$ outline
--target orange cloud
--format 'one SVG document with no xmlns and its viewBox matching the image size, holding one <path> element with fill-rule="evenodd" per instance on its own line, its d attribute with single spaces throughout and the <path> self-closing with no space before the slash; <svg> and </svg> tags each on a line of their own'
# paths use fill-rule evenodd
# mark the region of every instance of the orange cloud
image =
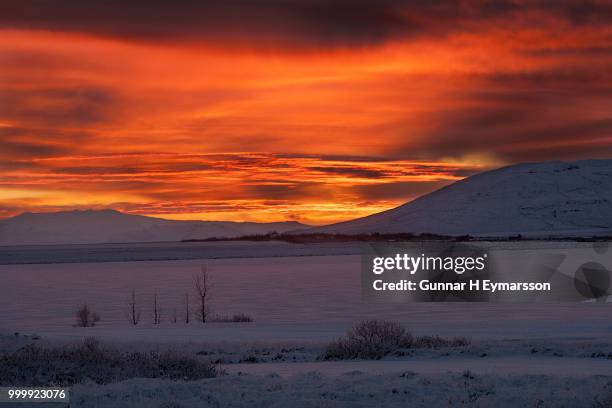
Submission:
<svg viewBox="0 0 612 408">
<path fill-rule="evenodd" d="M 100 10 L 100 24 L 91 27 L 41 14 L 25 25 L 15 10 L 5 13 L 0 44 L 0 217 L 20 212 L 110 206 L 130 212 L 175 218 L 249 220 L 265 221 L 295 219 L 313 223 L 340 221 L 386 209 L 480 170 L 518 161 L 603 157 L 612 151 L 612 116 L 607 108 L 612 102 L 612 29 L 594 3 L 573 14 L 569 7 L 515 4 L 490 9 L 469 3 L 407 11 L 400 2 L 385 2 L 373 17 L 356 9 L 348 16 L 326 17 L 301 4 L 292 18 L 307 25 L 295 28 L 282 23 L 265 30 L 266 24 L 282 20 L 290 10 L 259 11 L 250 26 L 263 28 L 264 35 L 249 41 L 242 32 L 182 30 L 169 23 L 153 34 L 140 25 L 130 32 L 129 20 L 103 25 L 106 10 Z M 321 19 L 315 39 L 308 36 L 312 12 Z M 242 12 L 222 8 L 214 11 L 224 18 Z M 370 35 L 352 26 L 357 20 L 372 28 Z M 283 32 L 286 39 L 273 40 Z"/>
<path fill-rule="evenodd" d="M 135 213 L 160 215 L 168 218 L 183 219 L 217 219 L 265 221 L 272 219 L 296 219 L 316 223 L 360 216 L 396 205 L 402 200 L 458 179 L 479 169 L 463 163 L 437 163 L 380 160 L 372 161 L 355 158 L 331 158 L 311 156 L 296 156 L 286 157 L 267 154 L 235 153 L 231 154 L 135 154 L 41 158 L 31 161 L 16 160 L 6 164 L 0 182 L 3 187 L 0 200 L 17 208 L 27 208 L 47 211 L 64 207 L 112 207 Z M 399 186 L 406 195 L 383 190 L 389 184 Z M 369 199 L 368 187 L 383 186 L 375 189 L 376 200 Z"/>
</svg>

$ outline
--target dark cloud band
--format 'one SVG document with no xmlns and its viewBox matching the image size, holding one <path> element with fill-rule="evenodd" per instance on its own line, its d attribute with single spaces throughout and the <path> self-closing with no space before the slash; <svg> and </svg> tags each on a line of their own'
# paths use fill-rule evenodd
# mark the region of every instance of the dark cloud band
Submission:
<svg viewBox="0 0 612 408">
<path fill-rule="evenodd" d="M 573 24 L 608 24 L 612 18 L 612 6 L 600 2 L 550 1 L 502 1 L 468 2 L 456 0 L 435 1 L 415 0 L 296 0 L 162 1 L 126 1 L 115 0 L 92 2 L 73 0 L 54 1 L 50 0 L 8 0 L 3 3 L 0 24 L 2 28 L 40 29 L 84 33 L 140 41 L 156 41 L 204 42 L 210 45 L 234 45 L 265 48 L 283 47 L 322 48 L 328 47 L 365 46 L 390 40 L 443 34 L 459 30 L 473 30 L 475 25 L 503 19 L 506 25 L 540 23 L 523 17 L 539 12 Z"/>
</svg>

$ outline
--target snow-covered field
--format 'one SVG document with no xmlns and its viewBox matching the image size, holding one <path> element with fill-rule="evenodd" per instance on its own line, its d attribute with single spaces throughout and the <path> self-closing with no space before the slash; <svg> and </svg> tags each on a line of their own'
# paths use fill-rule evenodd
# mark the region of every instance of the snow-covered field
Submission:
<svg viewBox="0 0 612 408">
<path fill-rule="evenodd" d="M 193 247 L 199 258 L 132 262 L 87 262 L 20 264 L 0 265 L 3 284 L 0 288 L 0 353 L 13 353 L 30 343 L 43 348 L 69 347 L 93 336 L 104 346 L 124 352 L 157 352 L 173 350 L 199 360 L 213 362 L 225 373 L 216 378 L 179 382 L 165 378 L 133 378 L 107 384 L 81 383 L 73 387 L 72 406 L 79 407 L 311 407 L 395 406 L 438 407 L 596 407 L 596 398 L 602 399 L 612 391 L 612 303 L 363 303 L 360 294 L 360 257 L 350 253 L 357 248 L 338 244 L 326 248 L 303 246 L 292 247 L 302 255 L 277 250 L 287 246 L 278 243 L 252 244 L 199 244 Z M 318 359 L 328 342 L 344 334 L 356 321 L 368 318 L 396 320 L 415 335 L 465 336 L 472 342 L 467 346 L 407 350 L 376 360 L 322 361 Z M 222 314 L 245 312 L 256 320 L 252 323 L 173 323 L 168 319 L 176 308 L 180 319 L 184 293 L 191 290 L 193 276 L 205 263 L 213 278 L 213 309 Z M 75 307 L 85 301 L 103 317 L 101 323 L 93 328 L 73 328 Z M 172 244 L 152 244 L 108 251 L 125 257 L 136 254 L 175 253 Z M 142 310 L 142 323 L 135 327 L 127 325 L 124 314 L 127 296 L 135 288 Z M 202 253 L 253 252 L 258 248 L 277 255 L 273 257 L 202 259 Z M 80 251 L 62 249 L 59 256 L 85 260 L 100 256 L 99 246 L 83 246 Z M 151 304 L 153 292 L 158 294 L 163 317 L 161 325 L 151 325 Z M 320 257 L 322 250 L 336 254 Z"/>
<path fill-rule="evenodd" d="M 410 327 L 427 326 L 442 330 L 459 323 L 470 324 L 471 332 L 492 321 L 498 327 L 500 321 L 518 319 L 528 332 L 555 322 L 578 322 L 602 319 L 609 310 L 601 307 L 569 303 L 552 305 L 547 303 L 510 305 L 485 303 L 459 304 L 385 303 L 366 303 L 362 301 L 361 292 L 359 244 L 298 245 L 282 243 L 201 243 L 197 244 L 150 244 L 115 246 L 84 245 L 19 249 L 12 260 L 6 260 L 10 251 L 5 248 L 0 251 L 0 275 L 2 279 L 0 290 L 1 328 L 38 330 L 69 328 L 74 322 L 74 313 L 78 305 L 86 303 L 102 316 L 101 327 L 125 325 L 126 302 L 131 290 L 135 290 L 143 322 L 150 322 L 153 297 L 157 293 L 163 324 L 168 324 L 175 311 L 180 319 L 183 312 L 184 294 L 192 292 L 193 276 L 205 265 L 209 270 L 213 286 L 212 305 L 214 312 L 222 314 L 247 313 L 257 322 L 272 323 L 334 322 L 343 326 L 365 318 L 386 318 L 406 322 Z M 543 253 L 567 257 L 562 266 L 572 272 L 583 262 L 593 260 L 606 265 L 612 252 L 600 253 L 589 247 L 589 243 L 511 243 L 495 243 L 497 247 L 519 249 L 506 251 L 506 259 L 499 263 L 510 265 L 519 272 L 529 267 L 531 259 L 521 246 L 531 249 L 535 245 L 546 248 Z M 161 253 L 165 261 L 149 261 L 129 262 L 124 259 L 155 259 Z M 31 252 L 46 257 L 33 265 Z M 573 247 L 579 247 L 583 258 L 567 253 L 579 251 Z M 254 253 L 272 256 L 253 258 Z M 108 261 L 92 263 L 91 258 Z M 491 328 L 484 328 L 482 334 L 487 335 Z M 115 262 L 117 256 L 124 261 Z"/>
<path fill-rule="evenodd" d="M 177 382 L 154 379 L 135 379 L 105 386 L 89 385 L 79 385 L 74 388 L 73 407 L 160 407 L 175 408 L 228 407 L 281 407 L 304 408 L 345 407 L 418 407 L 426 408 L 441 407 L 547 407 L 592 408 L 598 399 L 603 400 L 611 388 L 610 377 L 594 377 L 584 378 L 538 375 L 508 375 L 504 374 L 474 375 L 453 372 L 449 373 L 424 375 L 411 372 L 372 375 L 357 370 L 333 377 L 316 372 L 303 373 L 288 377 L 272 375 L 264 376 L 232 374 L 224 377 L 193 382 Z"/>
<path fill-rule="evenodd" d="M 103 384 L 85 381 L 72 387 L 71 406 L 82 407 L 291 407 L 414 406 L 419 407 L 458 406 L 481 407 L 596 407 L 597 399 L 603 400 L 612 390 L 612 348 L 609 328 L 603 327 L 596 339 L 560 332 L 562 339 L 556 341 L 552 332 L 547 339 L 503 339 L 473 340 L 468 346 L 432 349 L 417 349 L 388 356 L 380 360 L 318 361 L 317 357 L 326 343 L 320 334 L 311 336 L 309 340 L 266 341 L 237 336 L 231 341 L 195 336 L 209 330 L 193 328 L 188 340 L 179 335 L 158 340 L 149 335 L 148 342 L 142 342 L 125 330 L 126 338 L 120 336 L 119 330 L 109 333 L 104 329 L 87 333 L 83 329 L 45 337 L 22 335 L 0 336 L 0 344 L 5 351 L 14 351 L 27 344 L 40 344 L 43 348 L 79 344 L 79 335 L 91 334 L 101 338 L 103 346 L 128 351 L 149 351 L 178 350 L 195 358 L 213 361 L 224 373 L 216 378 L 191 381 L 181 381 L 158 378 L 136 378 Z M 238 325 L 231 325 L 222 331 L 244 333 Z M 219 328 L 212 328 L 213 333 L 220 334 Z M 253 333 L 264 331 L 257 327 Z M 280 326 L 274 333 L 282 332 Z"/>
</svg>

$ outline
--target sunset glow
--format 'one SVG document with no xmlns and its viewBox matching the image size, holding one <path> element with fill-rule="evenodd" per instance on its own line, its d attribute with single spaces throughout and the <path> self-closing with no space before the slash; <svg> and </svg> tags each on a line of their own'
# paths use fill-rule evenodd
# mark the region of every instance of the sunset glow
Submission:
<svg viewBox="0 0 612 408">
<path fill-rule="evenodd" d="M 137 20 L 143 25 L 111 18 L 106 9 L 86 13 L 75 1 L 71 15 L 41 18 L 10 3 L 0 22 L 0 218 L 26 211 L 51 211 L 80 208 L 114 208 L 131 213 L 181 219 L 265 221 L 296 220 L 316 225 L 355 218 L 391 208 L 425 193 L 482 170 L 523 161 L 610 157 L 612 148 L 612 9 L 599 1 L 586 6 L 578 19 L 563 12 L 574 3 L 558 2 L 558 10 L 543 10 L 544 4 L 516 2 L 506 10 L 483 2 L 450 3 L 459 11 L 449 18 L 444 10 L 409 7 L 402 2 L 338 3 L 349 15 L 329 13 L 316 25 L 302 2 L 295 1 L 296 12 L 286 13 L 300 21 L 287 21 L 282 9 L 266 10 L 270 3 L 223 9 L 219 4 L 192 17 L 170 15 L 167 22 Z M 394 15 L 388 19 L 357 10 L 368 5 Z M 364 30 L 345 28 L 349 18 L 356 18 Z M 106 4 L 130 16 L 139 10 L 123 10 L 120 2 Z M 252 6 L 260 7 L 249 22 L 240 23 Z M 150 31 L 142 29 L 148 23 L 158 28 Z M 96 24 L 85 24 L 96 15 Z"/>
</svg>

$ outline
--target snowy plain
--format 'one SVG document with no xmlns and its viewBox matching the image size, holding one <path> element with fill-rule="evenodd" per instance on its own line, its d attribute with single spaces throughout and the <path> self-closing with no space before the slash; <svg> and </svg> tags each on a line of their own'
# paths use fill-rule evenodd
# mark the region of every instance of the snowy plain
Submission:
<svg viewBox="0 0 612 408">
<path fill-rule="evenodd" d="M 360 299 L 360 261 L 355 244 L 320 246 L 293 246 L 280 243 L 187 244 L 191 250 L 173 249 L 181 244 L 154 244 L 126 246 L 120 252 L 113 245 L 109 253 L 121 254 L 122 261 L 91 262 L 100 257 L 99 246 L 64 246 L 44 263 L 6 261 L 0 268 L 4 284 L 0 288 L 0 350 L 9 352 L 30 343 L 48 347 L 76 344 L 95 336 L 103 345 L 123 350 L 175 350 L 216 362 L 225 374 L 217 378 L 195 381 L 137 378 L 105 385 L 89 383 L 73 386 L 72 405 L 79 407 L 215 407 L 278 406 L 307 407 L 398 406 L 593 407 L 594 402 L 612 391 L 612 308 L 610 303 L 365 303 Z M 357 321 L 368 318 L 396 320 L 416 335 L 467 336 L 472 343 L 465 347 L 414 351 L 404 355 L 392 355 L 381 360 L 321 361 L 317 359 L 329 341 L 339 337 Z M 221 323 L 195 324 L 171 323 L 168 318 L 175 308 L 180 316 L 183 293 L 191 290 L 192 277 L 205 264 L 211 272 L 214 286 L 213 308 L 220 314 L 247 313 L 256 320 L 252 323 Z M 92 328 L 73 328 L 75 307 L 85 301 L 103 317 L 99 325 Z M 128 326 L 124 316 L 126 299 L 131 289 L 136 289 L 142 306 L 142 323 L 135 327 Z M 153 293 L 158 293 L 164 319 L 160 325 L 151 324 L 150 310 Z M 145 258 L 163 254 L 167 260 L 133 260 Z M 255 258 L 248 255 L 257 251 L 275 255 Z M 227 252 L 245 257 L 218 257 Z M 191 258 L 181 260 L 182 254 L 192 254 Z"/>
</svg>

